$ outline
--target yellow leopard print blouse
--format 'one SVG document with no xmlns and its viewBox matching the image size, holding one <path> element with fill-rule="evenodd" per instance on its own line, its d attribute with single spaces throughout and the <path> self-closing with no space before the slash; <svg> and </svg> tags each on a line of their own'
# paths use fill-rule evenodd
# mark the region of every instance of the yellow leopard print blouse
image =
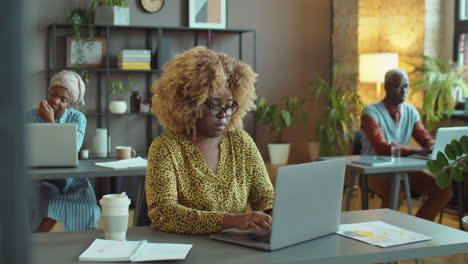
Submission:
<svg viewBox="0 0 468 264">
<path fill-rule="evenodd" d="M 146 194 L 148 206 L 148 213 L 152 226 L 160 230 L 181 233 L 208 233 L 222 230 L 224 213 L 244 213 L 248 202 L 253 210 L 265 210 L 273 207 L 274 190 L 269 178 L 262 158 L 255 144 L 248 134 L 242 128 L 229 132 L 225 132 L 220 144 L 220 157 L 216 175 L 208 167 L 200 151 L 182 134 L 169 131 L 159 136 L 152 142 L 149 152 L 148 163 L 146 175 Z"/>
</svg>

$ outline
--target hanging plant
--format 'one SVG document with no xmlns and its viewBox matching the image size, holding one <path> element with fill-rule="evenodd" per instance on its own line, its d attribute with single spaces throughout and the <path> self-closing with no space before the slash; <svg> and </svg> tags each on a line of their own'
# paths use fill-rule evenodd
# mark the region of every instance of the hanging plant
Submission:
<svg viewBox="0 0 468 264">
<path fill-rule="evenodd" d="M 83 69 L 81 69 L 86 62 L 84 50 L 86 47 L 90 52 L 93 47 L 93 42 L 89 41 L 90 39 L 94 37 L 93 24 L 93 17 L 91 13 L 85 9 L 77 8 L 72 10 L 69 16 L 67 17 L 66 22 L 71 25 L 72 34 L 75 39 L 74 42 L 75 43 L 73 52 L 74 52 L 77 64 L 77 72 L 86 84 L 89 80 L 89 72 Z"/>
</svg>

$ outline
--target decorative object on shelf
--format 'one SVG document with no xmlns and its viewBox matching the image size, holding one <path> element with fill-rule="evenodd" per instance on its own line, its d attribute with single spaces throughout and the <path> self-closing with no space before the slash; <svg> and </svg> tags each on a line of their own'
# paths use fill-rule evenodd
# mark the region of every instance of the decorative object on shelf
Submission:
<svg viewBox="0 0 468 264">
<path fill-rule="evenodd" d="M 92 4 L 92 8 L 96 10 L 95 11 L 94 21 L 96 25 L 130 25 L 129 14 L 129 9 L 127 5 L 125 0 L 94 0 Z"/>
<path fill-rule="evenodd" d="M 72 35 L 75 39 L 74 53 L 76 65 L 74 67 L 78 68 L 76 72 L 80 75 L 85 84 L 87 84 L 89 80 L 89 72 L 80 69 L 82 65 L 86 64 L 85 55 L 85 48 L 90 49 L 90 45 L 87 40 L 94 38 L 94 33 L 93 29 L 92 16 L 91 12 L 81 8 L 77 8 L 72 10 L 66 21 L 71 27 Z"/>
<path fill-rule="evenodd" d="M 194 28 L 226 28 L 226 0 L 189 0 L 189 27 Z"/>
<path fill-rule="evenodd" d="M 416 66 L 415 69 L 409 74 L 420 74 L 421 77 L 413 82 L 413 88 L 411 91 L 412 94 L 419 91 L 423 91 L 424 95 L 423 105 L 420 111 L 425 124 L 428 128 L 434 128 L 439 120 L 440 121 L 443 116 L 442 112 L 446 111 L 447 116 L 450 117 L 453 113 L 455 109 L 455 105 L 458 97 L 468 97 L 468 87 L 464 80 L 465 74 L 465 67 L 452 62 L 445 64 L 435 58 L 424 56 L 424 63 L 420 66 Z"/>
<path fill-rule="evenodd" d="M 360 115 L 365 105 L 356 91 L 348 88 L 347 84 L 351 82 L 355 83 L 357 80 L 357 73 L 346 73 L 343 67 L 345 66 L 335 65 L 333 71 L 332 78 L 332 82 L 330 83 L 322 79 L 310 84 L 310 92 L 316 91 L 315 104 L 323 94 L 328 101 L 325 109 L 321 111 L 316 128 L 315 137 L 315 141 L 320 143 L 320 156 L 346 155 L 350 152 L 349 148 L 355 133 L 358 129 L 357 124 L 359 124 Z"/>
<path fill-rule="evenodd" d="M 301 113 L 302 113 L 304 120 L 306 119 L 306 114 L 303 110 L 304 99 L 300 99 L 295 96 L 287 96 L 283 98 L 286 106 L 283 110 L 276 104 L 269 105 L 264 97 L 261 97 L 258 102 L 257 110 L 255 112 L 254 117 L 259 123 L 267 125 L 270 127 L 270 134 L 273 142 L 268 144 L 269 155 L 271 164 L 287 164 L 289 155 L 290 143 L 283 143 L 283 134 L 284 130 L 294 124 L 297 119 L 296 116 Z"/>
<path fill-rule="evenodd" d="M 140 0 L 141 5 L 142 7 L 146 12 L 153 13 L 157 12 L 162 9 L 163 5 L 164 7 L 165 0 Z"/>
<path fill-rule="evenodd" d="M 133 91 L 131 96 L 130 99 L 130 111 L 134 113 L 136 112 L 140 112 L 141 98 L 138 91 Z"/>
<path fill-rule="evenodd" d="M 151 70 L 151 50 L 143 49 L 124 49 L 119 52 L 117 65 L 120 69 L 129 70 Z"/>
<path fill-rule="evenodd" d="M 102 67 L 105 65 L 106 45 L 106 39 L 102 37 L 97 37 L 85 39 L 78 40 L 74 37 L 67 37 L 66 40 L 66 67 Z M 82 41 L 85 41 L 85 49 L 82 45 Z"/>
<path fill-rule="evenodd" d="M 110 112 L 118 114 L 126 113 L 125 112 L 127 109 L 127 103 L 125 100 L 124 95 L 132 92 L 133 88 L 135 85 L 135 81 L 130 77 L 128 77 L 128 81 L 127 82 L 119 81 L 113 81 L 112 80 L 110 93 L 113 98 L 109 104 L 109 108 Z"/>
<path fill-rule="evenodd" d="M 444 150 L 445 154 L 439 151 L 436 156 L 436 160 L 428 160 L 427 165 L 428 169 L 433 173 L 437 175 L 436 184 L 442 189 L 446 188 L 449 184 L 451 178 L 456 181 L 460 182 L 464 180 L 464 173 L 468 172 L 468 136 L 462 136 L 459 140 L 453 139 L 450 144 L 447 144 Z"/>
<path fill-rule="evenodd" d="M 143 100 L 141 101 L 141 105 L 140 107 L 141 112 L 150 112 L 150 102 L 152 102 L 148 99 Z"/>
</svg>

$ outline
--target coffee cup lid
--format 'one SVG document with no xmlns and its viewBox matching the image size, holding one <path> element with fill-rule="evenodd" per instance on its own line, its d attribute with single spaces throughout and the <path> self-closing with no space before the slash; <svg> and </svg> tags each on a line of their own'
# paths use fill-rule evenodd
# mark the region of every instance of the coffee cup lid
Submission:
<svg viewBox="0 0 468 264">
<path fill-rule="evenodd" d="M 103 195 L 102 199 L 99 202 L 101 206 L 113 206 L 128 205 L 130 204 L 130 200 L 126 194 L 126 192 L 122 192 L 121 194 L 109 194 Z"/>
</svg>

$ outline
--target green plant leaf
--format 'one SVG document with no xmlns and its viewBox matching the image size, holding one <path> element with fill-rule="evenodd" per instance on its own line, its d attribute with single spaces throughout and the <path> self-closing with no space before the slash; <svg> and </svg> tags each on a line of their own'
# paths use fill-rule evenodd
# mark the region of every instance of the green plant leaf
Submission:
<svg viewBox="0 0 468 264">
<path fill-rule="evenodd" d="M 430 172 L 435 173 L 440 173 L 442 171 L 443 167 L 443 166 L 439 161 L 435 160 L 429 160 L 427 163 L 427 167 Z"/>
<path fill-rule="evenodd" d="M 468 136 L 462 136 L 460 140 L 461 147 L 464 153 L 467 154 L 468 154 Z"/>
<path fill-rule="evenodd" d="M 439 162 L 441 166 L 449 166 L 448 160 L 446 156 L 440 151 L 439 151 L 436 156 L 436 160 Z"/>
<path fill-rule="evenodd" d="M 438 174 L 436 180 L 436 184 L 439 188 L 444 189 L 449 185 L 449 181 L 450 179 L 448 173 L 444 171 Z"/>
<path fill-rule="evenodd" d="M 464 180 L 464 176 L 462 171 L 461 169 L 456 167 L 452 167 L 450 170 L 450 175 L 455 181 L 460 182 Z"/>
<path fill-rule="evenodd" d="M 451 145 L 454 149 L 456 153 L 456 156 L 461 156 L 463 153 L 463 149 L 462 151 L 461 144 L 455 139 L 453 139 L 450 144 L 451 144 Z"/>
<path fill-rule="evenodd" d="M 291 125 L 292 121 L 291 113 L 290 112 L 286 110 L 282 110 L 282 116 L 285 126 L 288 127 Z"/>
<path fill-rule="evenodd" d="M 456 156 L 456 152 L 454 148 L 449 144 L 447 144 L 444 150 L 445 150 L 445 153 L 448 159 L 453 160 L 455 160 L 457 155 Z"/>
</svg>

